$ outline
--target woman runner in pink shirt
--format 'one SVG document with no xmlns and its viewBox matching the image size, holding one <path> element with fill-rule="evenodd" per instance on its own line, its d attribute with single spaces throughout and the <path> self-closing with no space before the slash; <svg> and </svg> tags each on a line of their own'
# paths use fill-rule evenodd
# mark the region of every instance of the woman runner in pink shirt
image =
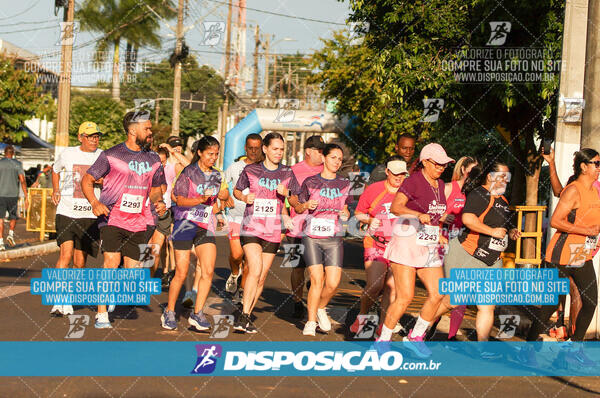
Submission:
<svg viewBox="0 0 600 398">
<path fill-rule="evenodd" d="M 346 221 L 349 217 L 348 203 L 352 200 L 349 194 L 351 185 L 348 179 L 337 176 L 337 172 L 342 165 L 343 153 L 341 147 L 336 144 L 326 144 L 323 150 L 323 171 L 319 174 L 306 178 L 302 184 L 295 209 L 298 214 L 308 213 L 304 222 L 304 228 L 302 242 L 304 246 L 304 260 L 310 274 L 311 284 L 307 298 L 308 319 L 303 330 L 304 335 L 315 336 L 317 324 L 322 331 L 327 332 L 332 328 L 325 308 L 335 293 L 340 282 L 343 262 L 343 229 L 338 220 Z"/>
<path fill-rule="evenodd" d="M 284 199 L 292 194 L 297 194 L 299 189 L 296 179 L 290 167 L 280 164 L 284 150 L 284 139 L 279 133 L 269 133 L 263 139 L 262 149 L 265 155 L 265 161 L 247 165 L 242 172 L 234 190 L 234 197 L 247 203 L 240 235 L 240 239 L 248 265 L 248 274 L 244 288 L 242 313 L 235 322 L 234 329 L 241 332 L 252 333 L 258 333 L 251 320 L 251 313 L 263 291 L 265 280 L 281 241 L 281 216 L 284 215 L 284 223 L 288 229 L 294 228 L 284 206 Z M 246 187 L 250 189 L 248 195 L 242 192 Z"/>
</svg>

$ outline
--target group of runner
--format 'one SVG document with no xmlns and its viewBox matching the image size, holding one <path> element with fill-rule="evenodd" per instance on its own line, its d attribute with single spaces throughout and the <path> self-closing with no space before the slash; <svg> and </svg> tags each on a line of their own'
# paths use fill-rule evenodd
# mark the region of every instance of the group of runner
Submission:
<svg viewBox="0 0 600 398">
<path fill-rule="evenodd" d="M 187 322 L 198 330 L 209 330 L 212 325 L 202 310 L 211 289 L 217 255 L 215 233 L 225 212 L 229 231 L 231 273 L 225 287 L 242 305 L 233 327 L 239 332 L 257 333 L 252 313 L 262 293 L 271 266 L 285 233 L 287 242 L 303 246 L 301 263 L 291 271 L 291 290 L 296 318 L 304 317 L 303 290 L 306 269 L 310 280 L 306 306 L 307 318 L 302 334 L 314 336 L 318 328 L 325 333 L 332 329 L 326 308 L 335 293 L 343 271 L 343 223 L 349 219 L 353 198 L 350 181 L 337 175 L 346 154 L 338 144 L 326 144 L 320 135 L 307 138 L 304 147 L 304 160 L 291 167 L 281 164 L 286 142 L 279 133 L 247 136 L 244 155 L 223 172 L 215 168 L 221 145 L 210 135 L 193 144 L 191 162 L 181 152 L 181 141 L 175 136 L 153 153 L 150 115 L 146 112 L 129 112 L 123 119 L 126 141 L 102 152 L 98 148 L 99 131 L 94 123 L 86 122 L 78 129 L 81 146 L 67 149 L 54 164 L 54 200 L 58 204 L 57 217 L 58 242 L 61 252 L 57 267 L 67 267 L 72 257 L 75 267 L 85 266 L 86 254 L 97 255 L 99 235 L 106 268 L 140 266 L 140 246 L 150 242 L 159 247 L 167 241 L 166 257 L 174 260 L 175 272 L 169 287 L 169 299 L 160 320 L 163 328 L 177 329 L 176 303 L 188 272 L 192 249 L 197 259 L 196 278 L 183 300 L 196 303 Z M 508 247 L 509 239 L 519 239 L 515 218 L 504 195 L 511 178 L 508 165 L 499 161 L 481 162 L 467 156 L 455 162 L 438 143 L 428 143 L 414 159 L 415 138 L 402 133 L 396 146 L 398 154 L 377 168 L 359 199 L 354 215 L 364 229 L 364 261 L 367 283 L 361 297 L 359 315 L 365 315 L 381 295 L 381 322 L 376 333 L 377 342 L 390 341 L 414 296 L 416 276 L 422 280 L 428 296 L 413 327 L 405 338 L 419 356 L 430 354 L 424 342 L 433 332 L 443 312 L 452 311 L 449 338 L 455 337 L 466 307 L 451 307 L 449 300 L 438 292 L 439 280 L 455 268 L 501 268 L 501 255 Z M 595 150 L 583 149 L 575 155 L 573 180 L 563 191 L 550 225 L 557 230 L 550 242 L 544 265 L 574 279 L 583 303 L 572 339 L 582 340 L 597 303 L 596 277 L 590 261 L 597 249 L 600 230 L 600 197 L 597 189 L 600 158 Z M 476 324 L 478 341 L 488 340 L 494 322 L 494 306 L 479 305 Z M 543 307 L 536 314 L 529 338 L 538 339 L 555 307 Z M 96 328 L 111 328 L 106 306 L 98 305 Z M 441 177 L 447 167 L 455 167 L 451 183 L 445 184 Z M 72 314 L 72 306 L 54 306 L 53 314 Z M 349 329 L 357 334 L 363 317 L 359 316 Z"/>
</svg>

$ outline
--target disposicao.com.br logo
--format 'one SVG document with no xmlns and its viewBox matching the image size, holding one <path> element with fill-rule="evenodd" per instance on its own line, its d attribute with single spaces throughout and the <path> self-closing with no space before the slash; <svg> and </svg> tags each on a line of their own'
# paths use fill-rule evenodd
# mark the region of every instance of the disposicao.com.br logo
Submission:
<svg viewBox="0 0 600 398">
<path fill-rule="evenodd" d="M 325 372 L 337 374 L 371 372 L 390 372 L 402 370 L 409 371 L 427 370 L 434 371 L 440 369 L 441 363 L 432 360 L 422 361 L 405 361 L 401 352 L 393 350 L 381 352 L 375 349 L 342 351 L 326 350 L 302 350 L 298 351 L 280 350 L 263 350 L 249 351 L 221 349 L 220 345 L 198 345 L 198 360 L 192 374 L 205 374 L 215 372 L 216 357 L 220 357 L 223 365 L 217 367 L 217 374 L 224 374 L 242 371 L 251 372 L 279 371 L 287 375 Z M 210 363 L 210 367 L 205 366 Z"/>
</svg>

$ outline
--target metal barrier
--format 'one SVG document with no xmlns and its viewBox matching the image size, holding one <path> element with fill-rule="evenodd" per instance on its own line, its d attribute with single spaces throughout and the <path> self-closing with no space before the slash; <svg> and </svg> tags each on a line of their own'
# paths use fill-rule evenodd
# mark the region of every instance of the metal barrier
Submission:
<svg viewBox="0 0 600 398">
<path fill-rule="evenodd" d="M 521 232 L 521 236 L 516 243 L 516 249 L 515 264 L 533 264 L 539 266 L 541 263 L 541 248 L 543 235 L 542 228 L 542 224 L 543 214 L 546 210 L 546 206 L 516 206 L 515 209 L 517 212 L 517 229 Z M 535 258 L 522 258 L 521 255 L 522 238 L 535 238 L 536 242 L 535 249 Z M 536 231 L 532 232 L 523 232 L 523 213 L 528 213 L 533 212 L 537 213 L 536 226 Z"/>
<path fill-rule="evenodd" d="M 56 232 L 55 223 L 56 207 L 52 201 L 52 188 L 29 188 L 28 193 L 29 209 L 28 207 L 26 222 L 26 230 L 35 232 L 36 231 L 40 231 L 40 241 L 45 240 L 45 234 L 49 232 Z"/>
</svg>

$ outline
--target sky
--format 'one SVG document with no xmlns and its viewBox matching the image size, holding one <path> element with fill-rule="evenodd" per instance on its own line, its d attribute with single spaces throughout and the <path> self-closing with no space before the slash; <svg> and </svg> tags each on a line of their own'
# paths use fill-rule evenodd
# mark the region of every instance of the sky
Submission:
<svg viewBox="0 0 600 398">
<path fill-rule="evenodd" d="M 247 0 L 246 62 L 250 67 L 253 61 L 254 43 L 254 27 L 258 24 L 262 34 L 272 34 L 271 43 L 277 43 L 271 52 L 283 53 L 309 53 L 322 47 L 321 38 L 330 38 L 334 30 L 347 30 L 345 23 L 350 13 L 348 2 L 340 2 L 333 0 Z M 62 20 L 62 9 L 56 17 L 54 11 L 54 0 L 0 0 L 0 38 L 38 55 L 42 55 L 41 61 L 46 68 L 59 72 L 60 48 L 59 42 L 60 30 L 59 24 Z M 188 0 L 184 25 L 189 28 L 185 35 L 185 40 L 200 64 L 208 64 L 221 71 L 224 64 L 224 35 L 218 44 L 211 46 L 204 44 L 204 22 L 225 22 L 227 18 L 227 0 Z M 73 69 L 72 86 L 92 86 L 99 80 L 111 81 L 110 61 L 98 68 L 92 61 L 95 41 L 102 36 L 98 33 L 80 32 L 75 37 L 73 57 Z M 176 20 L 161 21 L 163 44 L 161 49 L 142 48 L 137 61 L 142 61 L 138 67 L 143 68 L 143 61 L 156 62 L 167 57 L 173 50 L 175 42 L 174 34 L 167 25 L 176 26 Z M 76 9 L 83 0 L 76 0 Z M 291 16 L 291 18 L 273 14 L 281 14 Z M 123 52 L 126 44 L 121 43 Z M 327 22 L 311 21 L 311 19 Z M 259 62 L 264 65 L 264 59 Z"/>
</svg>

